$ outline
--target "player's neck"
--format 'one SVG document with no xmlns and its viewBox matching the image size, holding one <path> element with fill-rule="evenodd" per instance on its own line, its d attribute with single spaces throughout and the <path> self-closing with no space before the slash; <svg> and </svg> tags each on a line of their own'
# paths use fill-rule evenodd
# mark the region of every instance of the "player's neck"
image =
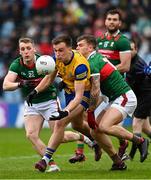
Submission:
<svg viewBox="0 0 151 180">
<path fill-rule="evenodd" d="M 23 60 L 24 65 L 30 68 L 31 66 L 31 68 L 35 66 L 36 56 L 34 56 L 34 58 L 27 61 Z"/>
<path fill-rule="evenodd" d="M 107 35 L 111 36 L 116 37 L 119 32 L 120 32 L 119 29 L 113 32 L 111 31 L 107 31 Z"/>
<path fill-rule="evenodd" d="M 74 56 L 74 53 L 71 51 L 68 55 L 66 61 L 63 63 L 67 65 L 68 64 L 71 62 Z"/>
</svg>

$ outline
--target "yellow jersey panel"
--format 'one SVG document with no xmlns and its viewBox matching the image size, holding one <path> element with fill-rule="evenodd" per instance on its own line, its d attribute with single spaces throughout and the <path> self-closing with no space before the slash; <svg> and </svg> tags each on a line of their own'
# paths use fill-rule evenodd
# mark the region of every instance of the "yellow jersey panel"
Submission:
<svg viewBox="0 0 151 180">
<path fill-rule="evenodd" d="M 59 76 L 61 77 L 63 81 L 66 85 L 65 91 L 68 93 L 73 92 L 74 92 L 74 82 L 76 81 L 85 83 L 85 91 L 90 90 L 91 85 L 90 84 L 90 67 L 88 62 L 86 58 L 76 51 L 72 51 L 73 53 L 73 55 L 70 63 L 66 65 L 61 61 L 58 59 L 56 59 L 56 68 L 58 71 Z"/>
</svg>

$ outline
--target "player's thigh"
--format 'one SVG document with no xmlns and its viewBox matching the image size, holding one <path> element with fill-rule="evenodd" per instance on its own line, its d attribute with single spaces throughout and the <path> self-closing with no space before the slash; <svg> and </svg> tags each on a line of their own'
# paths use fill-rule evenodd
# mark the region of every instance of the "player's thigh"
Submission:
<svg viewBox="0 0 151 180">
<path fill-rule="evenodd" d="M 24 116 L 24 119 L 25 129 L 27 133 L 34 133 L 39 134 L 40 131 L 42 127 L 44 120 L 42 116 L 37 114 L 38 115 L 28 115 Z"/>
<path fill-rule="evenodd" d="M 114 125 L 116 125 L 120 123 L 122 121 L 123 117 L 122 113 L 117 109 L 113 107 L 109 107 L 111 108 L 108 108 L 102 117 L 100 122 L 99 126 L 102 127 L 108 128 Z"/>
<path fill-rule="evenodd" d="M 54 130 L 55 122 L 56 121 L 48 121 L 49 128 L 50 128 L 52 132 Z"/>
</svg>

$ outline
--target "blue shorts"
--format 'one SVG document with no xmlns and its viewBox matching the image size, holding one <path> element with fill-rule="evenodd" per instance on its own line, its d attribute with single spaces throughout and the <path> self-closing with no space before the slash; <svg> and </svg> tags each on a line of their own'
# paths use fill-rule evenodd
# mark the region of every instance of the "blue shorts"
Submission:
<svg viewBox="0 0 151 180">
<path fill-rule="evenodd" d="M 85 110 L 89 107 L 90 97 L 90 91 L 84 91 L 83 97 L 81 103 L 80 103 L 85 109 Z M 66 92 L 65 93 L 66 107 L 70 102 L 70 101 L 74 99 L 75 95 L 75 93 L 73 92 L 69 94 Z"/>
</svg>

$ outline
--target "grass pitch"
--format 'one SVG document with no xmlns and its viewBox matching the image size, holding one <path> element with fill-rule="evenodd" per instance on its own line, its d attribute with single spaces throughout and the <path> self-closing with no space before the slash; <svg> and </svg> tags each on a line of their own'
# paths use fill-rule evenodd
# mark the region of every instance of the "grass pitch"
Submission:
<svg viewBox="0 0 151 180">
<path fill-rule="evenodd" d="M 25 134 L 24 129 L 19 129 L 11 128 L 9 129 L 0 129 L 0 179 L 151 179 L 151 157 L 149 154 L 147 160 L 143 163 L 139 163 L 139 153 L 138 151 L 133 161 L 127 161 L 126 163 L 128 167 L 127 171 L 110 171 L 112 163 L 110 159 L 105 152 L 103 153 L 102 158 L 99 162 L 94 162 L 94 155 L 92 150 L 90 150 L 85 144 L 85 154 L 87 158 L 85 162 L 73 164 L 69 164 L 68 159 L 73 155 L 76 145 L 74 142 L 70 143 L 62 144 L 57 151 L 54 156 L 55 160 L 61 169 L 61 172 L 51 173 L 43 173 L 39 172 L 34 169 L 34 165 L 40 158 L 35 152 L 32 147 L 29 141 L 25 138 Z M 42 139 L 47 142 L 50 135 L 49 129 L 43 129 L 41 135 Z M 118 148 L 118 143 L 117 139 L 113 138 L 114 145 Z M 128 152 L 130 149 L 130 142 L 129 144 Z M 148 148 L 151 149 L 151 146 Z"/>
</svg>

